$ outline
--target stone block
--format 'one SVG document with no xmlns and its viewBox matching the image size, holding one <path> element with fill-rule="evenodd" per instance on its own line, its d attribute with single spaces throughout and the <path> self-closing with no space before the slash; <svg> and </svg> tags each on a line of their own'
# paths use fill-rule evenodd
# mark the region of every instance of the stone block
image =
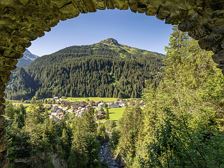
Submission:
<svg viewBox="0 0 224 168">
<path fill-rule="evenodd" d="M 212 56 L 212 57 L 214 61 L 215 62 L 219 64 L 219 63 L 224 62 L 224 50 L 222 50 L 220 51 Z"/>
<path fill-rule="evenodd" d="M 28 4 L 29 0 L 19 0 L 20 3 L 25 6 L 26 5 Z"/>
<path fill-rule="evenodd" d="M 106 7 L 106 1 L 104 0 L 94 0 L 95 6 L 96 4 L 96 9 L 102 10 L 106 9 L 107 5 Z"/>
</svg>

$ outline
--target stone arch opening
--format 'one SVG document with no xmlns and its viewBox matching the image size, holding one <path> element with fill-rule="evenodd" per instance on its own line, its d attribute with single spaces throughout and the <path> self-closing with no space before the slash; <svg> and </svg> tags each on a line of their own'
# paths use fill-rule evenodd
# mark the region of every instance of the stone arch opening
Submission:
<svg viewBox="0 0 224 168">
<path fill-rule="evenodd" d="M 71 18 L 76 17 L 81 13 L 96 12 L 97 10 L 114 9 L 126 10 L 129 9 L 134 12 L 143 13 L 150 16 L 155 16 L 159 19 L 164 20 L 168 24 L 177 25 L 180 30 L 188 32 L 190 36 L 199 41 L 201 48 L 215 52 L 214 53 L 213 59 L 224 72 L 224 2 L 221 0 L 142 0 L 31 0 L 1 0 L 0 3 L 0 65 L 0 167 L 4 166 L 4 162 L 6 155 L 6 148 L 4 140 L 4 92 L 6 84 L 9 79 L 11 69 L 12 70 L 16 68 L 17 59 L 19 59 L 26 48 L 31 45 L 30 41 L 42 36 L 60 21 Z"/>
</svg>

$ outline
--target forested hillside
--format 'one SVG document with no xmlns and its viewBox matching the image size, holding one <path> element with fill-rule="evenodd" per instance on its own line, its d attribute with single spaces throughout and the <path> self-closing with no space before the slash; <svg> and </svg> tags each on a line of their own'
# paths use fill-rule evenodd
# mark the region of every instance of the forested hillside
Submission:
<svg viewBox="0 0 224 168">
<path fill-rule="evenodd" d="M 123 98 L 136 97 L 141 97 L 145 84 L 147 80 L 152 80 L 156 74 L 161 70 L 163 55 L 156 53 L 138 49 L 119 44 L 115 39 L 108 39 L 92 45 L 80 46 L 74 46 L 63 49 L 55 53 L 39 58 L 35 61 L 26 69 L 17 69 L 12 76 L 6 91 L 7 98 L 12 99 L 29 99 L 34 96 L 38 98 L 43 98 L 57 96 L 84 97 L 96 96 L 99 97 L 119 97 Z"/>
</svg>

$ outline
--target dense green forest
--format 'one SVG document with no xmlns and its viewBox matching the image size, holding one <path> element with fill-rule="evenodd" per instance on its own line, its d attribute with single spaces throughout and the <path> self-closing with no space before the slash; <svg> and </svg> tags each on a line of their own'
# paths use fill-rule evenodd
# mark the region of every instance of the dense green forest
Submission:
<svg viewBox="0 0 224 168">
<path fill-rule="evenodd" d="M 165 67 L 162 75 L 158 77 L 161 81 L 149 84 L 144 93 L 144 99 L 146 104 L 145 108 L 141 109 L 132 108 L 127 109 L 120 123 L 120 139 L 115 151 L 116 155 L 120 155 L 124 164 L 129 168 L 194 168 L 220 168 L 224 167 L 224 129 L 223 125 L 224 109 L 224 78 L 220 69 L 217 69 L 215 64 L 212 59 L 212 53 L 202 50 L 196 41 L 189 38 L 186 34 L 179 31 L 175 27 L 173 35 L 171 35 L 169 47 L 167 47 L 167 56 L 164 63 Z"/>
<path fill-rule="evenodd" d="M 162 65 L 162 60 L 164 56 L 160 54 L 138 49 L 119 44 L 115 39 L 107 39 L 96 44 L 85 46 L 75 46 L 66 48 L 50 55 L 44 56 L 36 60 L 27 68 L 18 68 L 13 74 L 6 90 L 6 96 L 10 99 L 29 99 L 35 96 L 38 98 L 44 98 L 56 96 L 79 97 L 114 97 L 127 98 L 132 97 L 134 98 L 142 96 L 142 92 L 145 87 L 146 80 L 152 80 L 160 70 Z"/>
<path fill-rule="evenodd" d="M 72 113 L 67 113 L 64 119 L 56 122 L 49 119 L 47 109 L 35 99 L 29 107 L 14 107 L 10 103 L 6 104 L 8 155 L 11 167 L 44 167 L 49 168 L 58 166 L 64 168 L 98 168 L 109 166 L 100 160 L 99 155 L 102 145 L 108 143 L 114 157 L 120 167 L 133 168 L 224 168 L 224 104 L 224 78 L 220 69 L 218 69 L 212 59 L 212 53 L 200 49 L 197 41 L 193 40 L 186 34 L 174 28 L 174 31 L 170 38 L 170 43 L 167 49 L 167 56 L 164 61 L 164 66 L 162 73 L 158 73 L 155 78 L 148 83 L 143 95 L 145 106 L 135 103 L 131 103 L 127 106 L 125 111 L 121 120 L 117 122 L 107 121 L 102 123 L 96 122 L 92 108 L 81 117 L 77 117 Z"/>
<path fill-rule="evenodd" d="M 57 167 L 64 168 L 68 167 L 75 168 L 97 168 L 104 167 L 104 164 L 100 162 L 99 158 L 100 142 L 100 137 L 97 133 L 97 126 L 93 109 L 91 109 L 80 118 L 75 116 L 75 114 L 67 114 L 66 119 L 56 122 L 50 119 L 48 109 L 44 107 L 42 103 L 38 102 L 32 102 L 32 104 L 28 107 L 21 106 L 17 107 L 9 103 L 6 104 L 6 108 L 7 130 L 6 128 L 8 142 L 7 155 L 9 162 L 9 167 L 14 168 L 28 168 L 32 167 L 37 168 L 52 168 Z"/>
</svg>

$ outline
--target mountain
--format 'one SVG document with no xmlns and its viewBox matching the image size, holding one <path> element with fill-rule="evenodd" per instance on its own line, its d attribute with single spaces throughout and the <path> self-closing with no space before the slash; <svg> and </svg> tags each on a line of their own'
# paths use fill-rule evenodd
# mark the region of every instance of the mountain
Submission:
<svg viewBox="0 0 224 168">
<path fill-rule="evenodd" d="M 23 56 L 19 61 L 17 64 L 17 67 L 25 67 L 31 64 L 34 60 L 38 58 L 39 57 L 33 54 L 28 50 L 26 50 L 23 55 Z"/>
<path fill-rule="evenodd" d="M 6 96 L 10 99 L 29 99 L 35 96 L 38 98 L 44 98 L 56 96 L 88 97 L 119 97 L 123 98 L 136 97 L 141 97 L 142 93 L 147 81 L 153 80 L 156 74 L 160 71 L 164 55 L 157 53 L 135 48 L 120 44 L 117 40 L 110 38 L 95 44 L 90 45 L 74 46 L 68 47 L 49 55 L 38 58 L 27 67 L 25 68 L 18 68 L 13 74 L 6 90 Z"/>
<path fill-rule="evenodd" d="M 6 93 L 9 92 L 13 92 L 15 97 L 12 98 L 19 100 L 24 99 L 29 99 L 33 96 L 35 92 L 38 88 L 38 85 L 33 79 L 26 71 L 24 68 L 17 68 L 16 70 L 12 72 L 11 79 L 8 84 Z"/>
</svg>

